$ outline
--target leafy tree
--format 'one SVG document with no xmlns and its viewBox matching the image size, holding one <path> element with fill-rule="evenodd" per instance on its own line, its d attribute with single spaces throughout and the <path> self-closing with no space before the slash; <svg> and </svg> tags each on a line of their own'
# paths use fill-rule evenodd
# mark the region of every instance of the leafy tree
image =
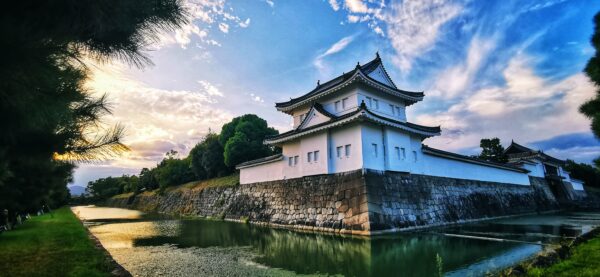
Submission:
<svg viewBox="0 0 600 277">
<path fill-rule="evenodd" d="M 190 167 L 190 159 L 179 159 L 175 156 L 176 152 L 172 150 L 167 154 L 167 157 L 157 166 L 155 175 L 159 185 L 159 188 L 162 190 L 169 186 L 174 186 L 182 184 L 194 180 L 194 175 Z"/>
<path fill-rule="evenodd" d="M 207 172 L 204 166 L 203 161 L 203 157 L 206 151 L 206 146 L 205 142 L 205 138 L 204 140 L 196 144 L 190 151 L 189 157 L 190 159 L 190 166 L 193 173 L 196 178 L 200 180 L 207 178 Z"/>
<path fill-rule="evenodd" d="M 219 176 L 223 176 L 230 173 L 230 169 L 225 165 L 224 160 L 224 150 L 223 146 L 219 143 L 219 136 L 215 134 L 210 134 L 205 138 L 204 143 L 206 146 L 206 150 L 202 157 L 202 164 L 207 174 L 207 178 L 211 178 Z"/>
<path fill-rule="evenodd" d="M 565 170 L 568 171 L 571 178 L 578 179 L 584 181 L 585 185 L 589 186 L 600 187 L 600 172 L 597 167 L 588 164 L 582 163 L 577 163 L 572 160 L 566 160 Z"/>
<path fill-rule="evenodd" d="M 219 135 L 210 132 L 206 137 L 193 148 L 190 152 L 189 158 L 191 159 L 191 167 L 197 179 L 202 179 L 211 178 L 228 174 L 232 170 L 224 164 L 224 150 L 219 140 Z"/>
<path fill-rule="evenodd" d="M 596 137 L 600 139 L 600 58 L 599 54 L 600 46 L 600 13 L 595 15 L 594 20 L 595 26 L 593 35 L 591 41 L 592 46 L 596 49 L 594 56 L 589 60 L 584 70 L 591 80 L 596 86 L 597 89 L 595 98 L 592 99 L 583 104 L 580 108 L 580 112 L 582 113 L 592 120 L 591 128 Z"/>
<path fill-rule="evenodd" d="M 481 149 L 482 147 L 482 152 L 478 157 L 481 159 L 500 163 L 504 163 L 508 161 L 507 157 L 504 154 L 504 148 L 501 144 L 499 138 L 493 138 L 489 139 L 481 139 L 480 144 Z"/>
<path fill-rule="evenodd" d="M 231 168 L 240 163 L 250 160 L 274 154 L 281 150 L 262 144 L 266 137 L 278 134 L 278 131 L 268 126 L 265 120 L 253 114 L 247 114 L 240 117 L 234 118 L 231 122 L 223 125 L 219 140 L 224 149 L 224 163 Z"/>
<path fill-rule="evenodd" d="M 101 178 L 97 180 L 88 182 L 87 186 L 86 191 L 93 199 L 98 200 L 102 200 L 107 198 L 111 196 L 119 194 L 123 192 L 123 183 L 121 177 L 107 177 L 105 178 Z"/>
<path fill-rule="evenodd" d="M 137 66 L 144 66 L 151 62 L 141 52 L 147 43 L 157 38 L 160 30 L 171 30 L 180 26 L 187 20 L 180 0 L 123 1 L 115 0 L 100 1 L 74 0 L 41 1 L 25 0 L 5 5 L 0 10 L 0 52 L 10 53 L 3 58 L 0 70 L 0 208 L 7 208 L 12 212 L 38 209 L 42 204 L 59 203 L 66 188 L 66 183 L 72 178 L 73 162 L 99 159 L 127 150 L 120 142 L 123 129 L 119 126 L 108 127 L 101 124 L 99 119 L 110 111 L 105 97 L 94 98 L 84 85 L 88 72 L 87 66 L 81 61 L 88 59 L 104 62 L 112 58 L 119 58 Z"/>
<path fill-rule="evenodd" d="M 154 170 L 151 170 L 147 168 L 143 168 L 140 173 L 139 176 L 139 186 L 141 190 L 143 188 L 147 190 L 152 190 L 158 188 L 159 186 L 158 182 L 156 178 Z"/>
</svg>

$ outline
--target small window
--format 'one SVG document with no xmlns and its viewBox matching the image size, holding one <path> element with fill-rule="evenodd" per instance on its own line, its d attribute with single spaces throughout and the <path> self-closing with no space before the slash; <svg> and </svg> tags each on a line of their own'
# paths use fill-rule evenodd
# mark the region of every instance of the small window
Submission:
<svg viewBox="0 0 600 277">
<path fill-rule="evenodd" d="M 395 153 L 398 160 L 402 159 L 401 158 L 401 154 L 400 149 L 399 147 L 395 147 Z"/>
<path fill-rule="evenodd" d="M 299 117 L 299 121 L 302 122 L 304 119 L 305 114 L 301 114 Z"/>
<path fill-rule="evenodd" d="M 335 111 L 339 111 L 340 109 L 340 101 L 336 101 L 335 104 Z"/>
<path fill-rule="evenodd" d="M 366 97 L 367 101 L 367 104 L 370 109 L 372 106 L 372 98 L 370 97 Z"/>
<path fill-rule="evenodd" d="M 406 153 L 405 148 L 401 148 L 401 159 L 404 160 L 406 159 Z"/>
<path fill-rule="evenodd" d="M 313 152 L 308 152 L 307 155 L 307 162 L 309 163 L 313 162 L 312 161 Z"/>
<path fill-rule="evenodd" d="M 416 151 L 412 151 L 413 155 L 414 161 L 417 162 L 417 152 Z"/>
<path fill-rule="evenodd" d="M 319 151 L 314 151 L 314 162 L 317 162 L 319 158 Z"/>
<path fill-rule="evenodd" d="M 350 156 L 351 152 L 351 145 L 349 144 L 347 145 L 345 145 L 345 156 L 348 157 Z"/>
<path fill-rule="evenodd" d="M 344 98 L 343 100 L 342 98 L 342 109 L 346 110 L 345 109 L 347 108 L 348 102 L 348 98 Z"/>
<path fill-rule="evenodd" d="M 297 165 L 298 164 L 299 156 L 294 156 L 294 165 Z"/>
<path fill-rule="evenodd" d="M 395 109 L 394 105 L 390 104 L 389 107 L 390 105 L 391 114 L 393 115 L 397 114 L 395 113 Z"/>
<path fill-rule="evenodd" d="M 289 157 L 288 159 L 288 163 L 290 167 L 293 166 L 293 159 L 294 161 L 293 157 Z"/>
<path fill-rule="evenodd" d="M 337 152 L 337 157 L 340 158 L 342 157 L 342 150 L 343 148 L 344 147 L 340 146 L 336 148 Z"/>
<path fill-rule="evenodd" d="M 400 107 L 396 106 L 396 113 L 399 118 L 401 116 Z"/>
<path fill-rule="evenodd" d="M 378 157 L 378 149 L 377 144 L 373 143 L 372 146 L 372 152 L 374 157 Z"/>
<path fill-rule="evenodd" d="M 374 104 L 375 108 L 375 109 L 379 109 L 379 101 L 377 99 L 373 99 Z"/>
</svg>

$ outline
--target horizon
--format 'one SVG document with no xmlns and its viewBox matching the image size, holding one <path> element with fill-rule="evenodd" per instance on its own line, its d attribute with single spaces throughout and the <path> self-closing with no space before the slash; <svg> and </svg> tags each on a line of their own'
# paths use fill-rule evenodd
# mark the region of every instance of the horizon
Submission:
<svg viewBox="0 0 600 277">
<path fill-rule="evenodd" d="M 170 149 L 177 150 L 182 157 L 210 130 L 219 132 L 222 125 L 235 117 L 250 113 L 256 114 L 281 132 L 291 129 L 290 117 L 276 111 L 274 104 L 309 92 L 320 79 L 322 83 L 354 68 L 355 62 L 367 63 L 379 52 L 389 74 L 400 90 L 425 91 L 425 100 L 407 108 L 407 118 L 416 123 L 442 127 L 442 136 L 425 140 L 426 145 L 471 156 L 478 151 L 480 138 L 499 137 L 505 147 L 512 141 L 546 151 L 551 156 L 588 163 L 600 154 L 600 145 L 589 129 L 589 120 L 578 112 L 578 106 L 594 95 L 594 88 L 582 71 L 594 51 L 589 41 L 593 30 L 592 18 L 596 10 L 588 8 L 593 1 L 547 1 L 524 5 L 514 1 L 496 1 L 473 3 L 469 1 L 440 1 L 433 3 L 338 1 L 334 0 L 305 3 L 268 1 L 251 1 L 187 3 L 193 10 L 194 21 L 179 31 L 161 35 L 148 52 L 154 62 L 152 67 L 138 69 L 116 61 L 109 64 L 95 64 L 92 68 L 93 79 L 87 84 L 98 94 L 107 93 L 114 112 L 106 122 L 121 122 L 126 128 L 125 142 L 133 150 L 120 157 L 99 163 L 78 165 L 72 185 L 87 186 L 87 182 L 101 177 L 138 174 L 142 167 L 154 167 Z"/>
</svg>

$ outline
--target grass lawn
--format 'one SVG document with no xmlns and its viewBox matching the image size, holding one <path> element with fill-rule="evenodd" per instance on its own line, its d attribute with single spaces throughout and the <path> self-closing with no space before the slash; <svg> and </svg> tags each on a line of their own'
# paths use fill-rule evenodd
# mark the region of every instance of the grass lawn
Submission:
<svg viewBox="0 0 600 277">
<path fill-rule="evenodd" d="M 33 217 L 24 224 L 11 231 L 0 234 L 0 276 L 110 276 L 111 266 L 102 251 L 96 248 L 93 242 L 89 238 L 86 230 L 67 206 L 53 211 L 53 218 L 48 214 L 41 216 Z"/>
<path fill-rule="evenodd" d="M 570 257 L 555 264 L 547 268 L 533 268 L 528 270 L 527 275 L 530 276 L 600 276 L 600 236 L 596 236 L 596 237 L 575 247 Z"/>
</svg>

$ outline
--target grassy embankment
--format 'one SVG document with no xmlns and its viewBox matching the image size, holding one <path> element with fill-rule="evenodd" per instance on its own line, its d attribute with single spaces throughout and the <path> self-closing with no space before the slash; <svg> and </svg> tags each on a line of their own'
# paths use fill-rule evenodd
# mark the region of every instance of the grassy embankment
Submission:
<svg viewBox="0 0 600 277">
<path fill-rule="evenodd" d="M 204 180 L 198 181 L 194 181 L 184 184 L 176 186 L 167 187 L 163 192 L 166 193 L 176 191 L 184 191 L 189 190 L 196 191 L 200 191 L 207 188 L 220 187 L 226 187 L 235 186 L 239 185 L 239 174 L 232 174 L 232 175 Z M 143 192 L 139 194 L 143 196 L 148 196 L 153 195 L 159 193 L 159 189 Z M 111 198 L 127 198 L 133 195 L 133 193 L 125 193 L 123 194 L 116 195 Z"/>
<path fill-rule="evenodd" d="M 198 193 L 205 189 L 221 187 L 233 187 L 239 185 L 239 174 L 233 174 L 227 176 L 204 180 L 191 182 L 176 186 L 167 187 L 162 191 L 158 189 L 150 191 L 145 191 L 140 193 L 135 197 L 144 199 L 146 197 L 152 200 L 146 201 L 142 201 L 136 204 L 134 208 L 146 212 L 156 211 L 160 202 L 160 197 L 172 193 Z M 191 201 L 184 207 L 173 215 L 185 215 L 194 210 L 193 203 Z M 126 193 L 124 194 L 117 195 L 110 197 L 113 199 L 121 200 L 130 198 L 134 193 Z"/>
<path fill-rule="evenodd" d="M 534 267 L 527 270 L 527 275 L 530 276 L 600 276 L 600 235 L 596 235 L 595 237 L 574 247 L 571 251 L 569 257 L 545 268 L 538 268 Z"/>
<path fill-rule="evenodd" d="M 67 206 L 53 211 L 52 216 L 48 214 L 32 218 L 12 231 L 0 233 L 0 275 L 6 276 L 110 276 L 111 266 L 103 251 L 95 246 L 94 242 L 89 238 L 86 230 Z"/>
</svg>

